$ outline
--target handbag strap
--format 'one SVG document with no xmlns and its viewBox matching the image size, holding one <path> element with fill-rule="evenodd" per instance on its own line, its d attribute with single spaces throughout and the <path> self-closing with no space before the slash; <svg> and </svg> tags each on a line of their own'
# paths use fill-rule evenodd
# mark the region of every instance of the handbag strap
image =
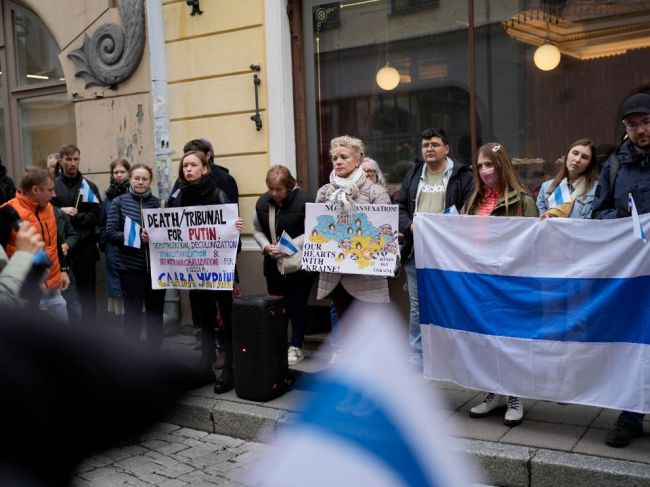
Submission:
<svg viewBox="0 0 650 487">
<path fill-rule="evenodd" d="M 275 245 L 277 242 L 275 224 L 275 208 L 273 205 L 269 204 L 269 224 L 270 232 L 272 240 L 272 244 Z"/>
</svg>

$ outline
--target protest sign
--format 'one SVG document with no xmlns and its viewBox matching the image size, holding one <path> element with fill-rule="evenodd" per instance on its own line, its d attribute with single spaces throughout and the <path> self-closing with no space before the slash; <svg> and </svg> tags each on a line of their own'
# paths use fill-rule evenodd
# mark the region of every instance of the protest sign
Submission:
<svg viewBox="0 0 650 487">
<path fill-rule="evenodd" d="M 143 210 L 144 225 L 149 236 L 152 288 L 160 289 L 233 290 L 235 264 L 239 235 L 235 225 L 238 215 L 237 204 L 216 205 Z"/>
<path fill-rule="evenodd" d="M 305 237 L 302 262 L 302 269 L 306 271 L 372 275 L 393 276 L 395 271 L 399 252 L 397 237 L 398 231 L 398 205 L 357 205 L 356 210 L 350 214 L 337 211 L 334 205 L 324 204 L 306 204 Z"/>
</svg>

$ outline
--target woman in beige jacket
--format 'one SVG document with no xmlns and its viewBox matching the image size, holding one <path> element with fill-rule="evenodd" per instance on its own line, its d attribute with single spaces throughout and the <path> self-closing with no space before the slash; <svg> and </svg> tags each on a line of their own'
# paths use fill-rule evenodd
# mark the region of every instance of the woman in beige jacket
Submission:
<svg viewBox="0 0 650 487">
<path fill-rule="evenodd" d="M 361 167 L 364 157 L 364 146 L 361 140 L 346 135 L 332 139 L 330 146 L 330 155 L 332 159 L 333 170 L 330 176 L 330 183 L 321 187 L 317 194 L 316 203 L 328 203 L 337 205 L 339 211 L 353 213 L 355 204 L 392 204 L 386 188 L 371 181 Z M 321 272 L 319 278 L 317 298 L 322 299 L 328 296 L 333 300 L 339 319 L 354 300 L 376 303 L 389 303 L 387 278 L 379 276 L 340 274 Z"/>
</svg>

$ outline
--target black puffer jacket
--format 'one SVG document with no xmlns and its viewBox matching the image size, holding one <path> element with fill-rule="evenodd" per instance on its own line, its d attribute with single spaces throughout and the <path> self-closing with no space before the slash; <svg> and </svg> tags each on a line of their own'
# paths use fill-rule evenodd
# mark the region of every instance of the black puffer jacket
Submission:
<svg viewBox="0 0 650 487">
<path fill-rule="evenodd" d="M 403 240 L 401 254 L 404 260 L 410 256 L 413 245 L 413 236 L 410 228 L 413 222 L 413 217 L 415 210 L 417 191 L 424 164 L 424 161 L 417 160 L 415 164 L 407 173 L 404 179 L 396 202 L 399 206 L 399 232 L 403 234 Z M 473 177 L 471 169 L 454 161 L 452 172 L 447 185 L 445 197 L 445 209 L 455 205 L 459 212 L 473 191 Z"/>
<path fill-rule="evenodd" d="M 149 192 L 142 194 L 129 192 L 115 198 L 112 202 L 109 212 L 105 231 L 107 240 L 118 246 L 119 250 L 119 254 L 117 260 L 117 270 L 137 271 L 148 270 L 148 264 L 146 256 L 148 252 L 148 243 L 142 242 L 140 249 L 124 245 L 124 227 L 126 216 L 141 224 L 143 209 L 152 209 L 160 207 L 160 200 Z"/>
<path fill-rule="evenodd" d="M 304 234 L 305 206 L 308 201 L 308 195 L 300 188 L 294 188 L 287 196 L 281 207 L 277 208 L 274 201 L 268 193 L 264 193 L 257 201 L 255 210 L 258 220 L 267 239 L 272 242 L 269 224 L 269 205 L 272 205 L 276 212 L 275 229 L 277 239 L 285 230 L 290 237 L 295 238 Z M 277 266 L 277 261 L 269 256 L 265 254 L 264 259 L 265 271 L 268 267 Z"/>
<path fill-rule="evenodd" d="M 56 197 L 52 200 L 52 204 L 60 208 L 67 207 L 77 207 L 78 213 L 74 216 L 70 218 L 73 226 L 77 232 L 79 237 L 78 247 L 96 243 L 98 226 L 101 218 L 101 202 L 100 193 L 96 185 L 87 179 L 90 186 L 99 200 L 99 204 L 84 202 L 77 203 L 79 195 L 79 189 L 83 176 L 79 171 L 75 177 L 68 177 L 62 174 L 55 179 L 55 187 Z"/>
<path fill-rule="evenodd" d="M 593 203 L 592 219 L 610 219 L 630 216 L 628 209 L 628 193 L 632 193 L 637 210 L 639 214 L 650 212 L 650 153 L 641 153 L 630 140 L 626 140 L 618 148 L 605 162 L 602 167 Z M 611 182 L 611 166 L 614 158 L 617 158 L 620 164 L 614 180 L 613 189 Z"/>
<path fill-rule="evenodd" d="M 172 207 L 197 206 L 201 206 L 217 204 L 226 204 L 230 202 L 225 192 L 217 187 L 213 177 L 209 174 L 202 176 L 200 180 L 194 183 L 181 182 L 179 188 L 178 193 L 174 196 L 170 197 L 167 206 Z"/>
</svg>

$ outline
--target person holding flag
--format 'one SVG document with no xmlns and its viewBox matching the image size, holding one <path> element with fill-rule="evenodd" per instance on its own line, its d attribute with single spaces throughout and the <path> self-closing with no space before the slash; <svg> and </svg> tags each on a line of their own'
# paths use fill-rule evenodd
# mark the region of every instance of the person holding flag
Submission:
<svg viewBox="0 0 650 487">
<path fill-rule="evenodd" d="M 497 143 L 488 143 L 479 148 L 477 160 L 473 165 L 474 183 L 474 191 L 461 211 L 462 214 L 490 216 L 513 216 L 538 217 L 538 212 L 534 200 L 530 197 L 520 181 L 504 147 Z M 504 424 L 508 426 L 515 426 L 521 423 L 523 419 L 523 404 L 519 397 L 513 396 L 502 396 L 489 391 L 482 402 L 471 408 L 469 413 L 470 417 L 477 418 L 488 416 L 500 409 L 505 409 Z"/>
<path fill-rule="evenodd" d="M 621 109 L 621 118 L 627 137 L 604 163 L 601 170 L 594 198 L 592 219 L 610 219 L 627 217 L 650 212 L 650 93 L 637 93 L 627 98 L 623 103 Z M 620 414 L 614 428 L 607 435 L 605 441 L 607 445 L 614 447 L 625 447 L 632 439 L 643 435 L 643 421 L 644 415 L 636 412 L 625 411 Z M 640 238 L 644 237 L 645 233 L 639 221 L 635 234 Z M 634 306 L 634 303 L 623 303 L 626 306 Z M 634 322 L 628 326 L 636 326 Z M 611 303 L 617 306 L 621 303 Z"/>
<path fill-rule="evenodd" d="M 266 177 L 267 191 L 257 201 L 253 219 L 253 236 L 260 247 L 264 256 L 263 268 L 269 295 L 285 297 L 291 324 L 292 333 L 288 351 L 288 364 L 294 365 L 303 360 L 303 342 L 308 316 L 308 300 L 314 277 L 313 273 L 300 270 L 293 272 L 281 272 L 283 258 L 297 253 L 302 246 L 304 235 L 305 205 L 309 200 L 307 194 L 300 188 L 288 168 L 282 165 L 274 165 L 268 171 Z"/>
<path fill-rule="evenodd" d="M 70 249 L 69 256 L 72 271 L 75 278 L 82 311 L 82 322 L 87 326 L 92 326 L 96 321 L 96 264 L 99 259 L 99 251 L 97 245 L 97 229 L 101 216 L 101 201 L 99 189 L 93 182 L 85 178 L 79 169 L 81 161 L 79 148 L 73 144 L 61 146 L 60 151 L 62 173 L 54 181 L 56 196 L 52 199 L 52 204 L 58 207 L 69 216 L 73 227 L 78 235 L 79 239 L 75 247 Z"/>
<path fill-rule="evenodd" d="M 126 193 L 115 198 L 112 203 L 109 212 L 105 231 L 107 239 L 119 248 L 116 265 L 122 291 L 125 309 L 124 320 L 124 336 L 129 339 L 138 342 L 140 338 L 140 327 L 143 303 L 146 309 L 147 325 L 147 344 L 150 349 L 159 350 L 163 340 L 163 313 L 165 290 L 152 289 L 148 253 L 148 235 L 142 223 L 142 209 L 160 208 L 160 200 L 151 193 L 153 170 L 144 164 L 136 164 L 131 168 L 130 185 Z"/>
<path fill-rule="evenodd" d="M 564 159 L 564 163 L 554 178 L 543 183 L 538 194 L 536 203 L 542 219 L 552 217 L 591 218 L 592 204 L 598 180 L 599 165 L 596 155 L 596 146 L 591 140 L 584 138 L 576 141 L 571 144 Z"/>
</svg>

